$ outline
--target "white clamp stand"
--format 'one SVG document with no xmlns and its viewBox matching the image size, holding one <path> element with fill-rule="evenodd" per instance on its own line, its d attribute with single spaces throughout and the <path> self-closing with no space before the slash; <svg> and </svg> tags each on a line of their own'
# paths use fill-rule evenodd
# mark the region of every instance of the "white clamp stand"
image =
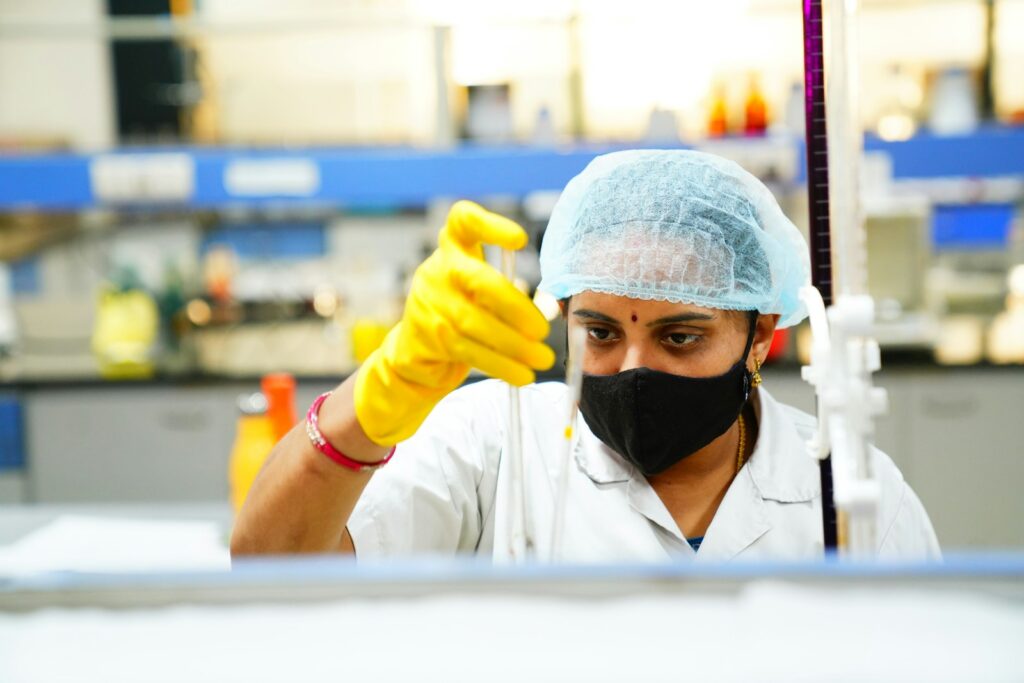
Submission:
<svg viewBox="0 0 1024 683">
<path fill-rule="evenodd" d="M 831 455 L 835 504 L 839 515 L 839 546 L 841 555 L 853 557 L 870 557 L 877 553 L 877 521 L 880 487 L 875 477 L 871 443 L 874 432 L 873 419 L 888 410 L 888 395 L 884 389 L 872 386 L 872 374 L 881 368 L 880 351 L 877 341 L 870 336 L 874 318 L 874 300 L 868 295 L 841 295 L 827 311 L 817 288 L 806 286 L 800 290 L 800 297 L 807 307 L 812 335 L 810 364 L 802 368 L 802 377 L 815 388 L 818 405 L 819 432 L 808 442 L 809 454 L 820 461 Z"/>
</svg>

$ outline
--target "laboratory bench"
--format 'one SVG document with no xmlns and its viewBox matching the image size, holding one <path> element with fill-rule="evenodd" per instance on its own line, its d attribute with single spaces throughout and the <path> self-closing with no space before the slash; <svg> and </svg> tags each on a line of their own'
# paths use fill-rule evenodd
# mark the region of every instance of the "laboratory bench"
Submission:
<svg viewBox="0 0 1024 683">
<path fill-rule="evenodd" d="M 139 520 L 203 521 L 216 524 L 226 539 L 232 524 L 233 516 L 228 502 L 134 503 L 113 502 L 78 504 L 0 504 L 0 547 L 12 544 L 63 517 L 73 516 L 120 520 Z"/>
<path fill-rule="evenodd" d="M 234 436 L 239 395 L 259 390 L 258 379 L 189 375 L 134 382 L 107 382 L 98 380 L 26 381 L 0 386 L 0 392 L 15 396 L 22 407 L 25 458 L 22 466 L 0 470 L 0 503 L 70 504 L 131 503 L 204 503 L 228 499 L 227 463 Z M 1019 490 L 1024 478 L 1024 366 L 943 367 L 915 362 L 891 363 L 877 377 L 877 383 L 889 392 L 890 411 L 876 423 L 876 444 L 891 456 L 925 504 L 944 547 L 1024 548 L 1024 499 Z M 779 400 L 814 413 L 812 389 L 800 379 L 797 364 L 770 365 L 763 373 L 766 387 Z M 300 412 L 320 393 L 336 386 L 338 377 L 300 378 L 296 397 Z"/>
</svg>

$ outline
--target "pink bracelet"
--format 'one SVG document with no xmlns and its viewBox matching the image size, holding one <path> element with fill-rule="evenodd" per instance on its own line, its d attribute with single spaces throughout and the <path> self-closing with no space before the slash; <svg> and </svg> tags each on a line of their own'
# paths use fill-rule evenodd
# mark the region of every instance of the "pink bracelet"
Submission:
<svg viewBox="0 0 1024 683">
<path fill-rule="evenodd" d="M 388 463 L 395 453 L 395 447 L 393 447 L 385 458 L 375 463 L 367 463 L 354 460 L 339 451 L 331 445 L 319 430 L 318 421 L 318 414 L 321 406 L 325 400 L 332 392 L 326 392 L 315 399 L 308 411 L 306 417 L 306 430 L 310 440 L 319 451 L 336 463 L 354 471 L 372 471 L 378 469 Z"/>
</svg>

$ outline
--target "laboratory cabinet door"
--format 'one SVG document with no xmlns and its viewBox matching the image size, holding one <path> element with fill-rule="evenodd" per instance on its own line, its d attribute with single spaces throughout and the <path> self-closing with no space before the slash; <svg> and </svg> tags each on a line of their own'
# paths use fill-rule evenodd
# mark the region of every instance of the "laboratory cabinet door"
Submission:
<svg viewBox="0 0 1024 683">
<path fill-rule="evenodd" d="M 36 389 L 25 393 L 28 446 L 28 499 L 41 503 L 57 503 L 145 501 L 214 501 L 227 499 L 227 464 L 235 428 L 237 395 L 259 387 L 241 384 L 203 387 L 157 386 L 153 385 L 54 389 Z"/>
<path fill-rule="evenodd" d="M 945 551 L 967 547 L 1024 548 L 1024 420 L 1024 372 L 1019 368 L 978 368 L 940 371 L 917 375 L 908 390 L 914 404 L 907 435 L 911 440 L 913 487 L 923 501 Z"/>
</svg>

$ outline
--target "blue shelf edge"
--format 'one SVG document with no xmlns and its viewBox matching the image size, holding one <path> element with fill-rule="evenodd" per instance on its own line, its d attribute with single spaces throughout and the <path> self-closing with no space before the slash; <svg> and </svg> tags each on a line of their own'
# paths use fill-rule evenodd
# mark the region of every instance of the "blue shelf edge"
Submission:
<svg viewBox="0 0 1024 683">
<path fill-rule="evenodd" d="M 558 148 L 465 145 L 449 149 L 385 148 L 233 148 L 178 147 L 119 150 L 95 154 L 61 153 L 0 155 L 0 211 L 74 211 L 102 206 L 117 207 L 144 206 L 164 208 L 210 209 L 275 205 L 421 207 L 436 197 L 478 198 L 498 195 L 520 198 L 537 191 L 558 191 L 596 155 L 638 145 L 582 145 Z M 865 151 L 883 151 L 891 155 L 895 179 L 974 178 L 1024 176 L 1024 129 L 992 126 L 966 136 L 944 137 L 923 133 L 905 142 L 889 142 L 867 135 Z M 104 204 L 94 195 L 89 168 L 96 158 L 164 154 L 185 155 L 192 163 L 194 188 L 188 201 L 141 204 Z M 318 178 L 314 190 L 300 195 L 277 193 L 243 196 L 231 194 L 224 183 L 226 170 L 238 161 L 300 161 L 314 165 Z M 794 138 L 791 142 L 803 158 L 802 141 Z M 796 182 L 803 181 L 802 163 Z"/>
</svg>

